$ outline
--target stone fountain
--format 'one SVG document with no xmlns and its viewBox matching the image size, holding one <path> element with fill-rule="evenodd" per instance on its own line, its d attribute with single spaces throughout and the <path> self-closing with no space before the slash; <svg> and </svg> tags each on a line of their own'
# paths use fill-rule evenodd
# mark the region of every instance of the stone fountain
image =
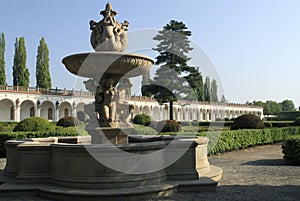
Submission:
<svg viewBox="0 0 300 201">
<path fill-rule="evenodd" d="M 85 106 L 85 112 L 89 115 L 91 123 L 86 127 L 92 138 L 92 144 L 102 144 L 108 141 L 114 144 L 124 144 L 128 143 L 128 138 L 127 134 L 130 133 L 132 126 L 128 119 L 133 110 L 133 106 L 128 104 L 124 101 L 125 91 L 132 86 L 128 78 L 143 75 L 147 70 L 148 72 L 155 61 L 145 55 L 124 53 L 127 45 L 127 32 L 129 23 L 126 21 L 119 23 L 115 18 L 117 12 L 113 10 L 109 2 L 103 11 L 99 12 L 104 18 L 98 22 L 91 20 L 89 25 L 92 32 L 90 41 L 92 46 L 96 52 L 79 54 L 68 56 L 62 60 L 68 70 L 72 73 L 79 76 L 86 77 L 91 79 L 85 82 L 86 88 L 95 94 L 95 103 Z"/>
<path fill-rule="evenodd" d="M 207 157 L 207 151 L 208 139 L 203 137 L 157 136 L 131 136 L 132 126 L 128 120 L 133 108 L 124 99 L 125 90 L 132 86 L 129 78 L 142 75 L 145 71 L 149 70 L 153 63 L 152 59 L 144 55 L 124 53 L 127 43 L 127 36 L 128 22 L 120 23 L 115 19 L 117 12 L 113 10 L 109 2 L 100 14 L 104 17 L 100 22 L 90 21 L 91 37 L 91 43 L 96 52 L 76 54 L 64 58 L 63 62 L 69 71 L 79 76 L 90 78 L 85 84 L 87 89 L 95 93 L 95 103 L 85 106 L 85 112 L 91 117 L 86 129 L 91 136 L 41 138 L 35 139 L 10 140 L 5 143 L 7 155 L 7 162 L 4 172 L 6 177 L 2 182 L 0 174 L 0 196 L 10 194 L 21 195 L 25 194 L 36 195 L 59 200 L 140 200 L 170 195 L 176 192 L 197 191 L 205 191 L 214 189 L 222 175 L 222 169 L 209 164 Z"/>
</svg>

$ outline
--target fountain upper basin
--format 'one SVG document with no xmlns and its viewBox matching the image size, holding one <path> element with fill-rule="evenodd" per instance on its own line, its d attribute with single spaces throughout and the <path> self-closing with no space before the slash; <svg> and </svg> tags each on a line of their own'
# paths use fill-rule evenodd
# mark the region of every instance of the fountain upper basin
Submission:
<svg viewBox="0 0 300 201">
<path fill-rule="evenodd" d="M 154 62 L 152 58 L 139 54 L 132 54 L 121 52 L 95 52 L 91 53 L 84 53 L 76 54 L 65 57 L 62 61 L 63 63 L 70 72 L 74 74 L 82 77 L 93 78 L 98 80 L 104 76 L 107 77 L 111 76 L 122 77 L 134 77 L 142 75 L 147 71 L 149 71 Z"/>
</svg>

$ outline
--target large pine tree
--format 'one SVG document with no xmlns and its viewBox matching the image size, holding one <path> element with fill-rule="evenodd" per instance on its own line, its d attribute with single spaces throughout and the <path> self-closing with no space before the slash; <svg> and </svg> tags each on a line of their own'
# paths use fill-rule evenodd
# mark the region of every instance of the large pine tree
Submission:
<svg viewBox="0 0 300 201">
<path fill-rule="evenodd" d="M 175 101 L 185 93 L 183 89 L 185 79 L 181 76 L 183 71 L 187 67 L 187 63 L 190 59 L 187 55 L 192 49 L 190 46 L 190 42 L 188 38 L 191 34 L 191 33 L 183 22 L 179 22 L 172 19 L 154 38 L 154 40 L 159 42 L 158 46 L 153 49 L 159 52 L 159 56 L 156 57 L 156 65 L 160 65 L 160 68 L 156 72 L 155 76 L 152 82 L 148 86 L 144 86 L 142 90 L 148 94 L 149 91 L 159 103 L 165 103 L 169 102 L 170 120 L 173 120 L 173 102 Z"/>
<path fill-rule="evenodd" d="M 37 87 L 50 89 L 51 87 L 51 78 L 49 70 L 49 52 L 47 44 L 44 38 L 42 38 L 38 47 L 37 53 L 36 68 L 36 81 Z"/>
<path fill-rule="evenodd" d="M 25 41 L 24 37 L 19 38 L 21 39 L 16 38 L 15 47 L 15 51 L 13 69 L 13 85 L 16 86 L 21 86 L 28 87 L 30 82 L 30 76 L 28 68 L 26 66 L 26 52 Z"/>
<path fill-rule="evenodd" d="M 0 39 L 0 85 L 6 85 L 6 81 L 5 66 L 5 38 L 4 33 L 2 33 Z"/>
</svg>

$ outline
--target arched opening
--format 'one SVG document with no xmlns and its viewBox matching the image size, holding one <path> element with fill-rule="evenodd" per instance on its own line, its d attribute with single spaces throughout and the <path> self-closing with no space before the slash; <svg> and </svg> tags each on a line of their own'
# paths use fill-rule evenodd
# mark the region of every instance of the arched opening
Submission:
<svg viewBox="0 0 300 201">
<path fill-rule="evenodd" d="M 67 107 L 64 111 L 64 117 L 70 116 L 69 115 L 69 109 Z"/>
<path fill-rule="evenodd" d="M 15 110 L 15 109 L 13 101 L 8 99 L 4 99 L 0 101 L 0 121 L 11 121 L 15 119 L 15 114 L 14 116 Z"/>
<path fill-rule="evenodd" d="M 49 101 L 45 101 L 41 104 L 40 109 L 41 107 L 40 112 L 40 117 L 50 120 L 54 120 L 54 104 L 51 102 Z"/>
<path fill-rule="evenodd" d="M 53 110 L 54 109 L 50 108 L 48 110 L 48 120 L 53 120 Z"/>
<path fill-rule="evenodd" d="M 34 117 L 35 116 L 35 112 L 34 107 L 31 107 L 30 110 L 30 117 Z"/>
<path fill-rule="evenodd" d="M 35 105 L 32 101 L 28 100 L 27 100 L 23 102 L 22 101 L 20 115 L 20 120 L 21 120 L 31 117 L 35 116 Z"/>
</svg>

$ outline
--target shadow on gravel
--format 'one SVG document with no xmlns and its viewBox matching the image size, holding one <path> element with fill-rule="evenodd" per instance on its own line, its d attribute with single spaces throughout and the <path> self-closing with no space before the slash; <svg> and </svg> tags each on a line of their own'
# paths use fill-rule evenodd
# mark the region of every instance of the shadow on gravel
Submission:
<svg viewBox="0 0 300 201">
<path fill-rule="evenodd" d="M 216 192 L 200 192 L 178 193 L 171 197 L 159 198 L 151 201 L 196 201 L 200 200 L 211 201 L 219 200 L 226 201 L 259 201 L 263 200 L 266 201 L 282 200 L 287 201 L 294 201 L 299 200 L 300 196 L 300 186 L 294 186 L 290 185 L 284 186 L 269 186 L 247 185 L 243 186 L 235 185 L 230 186 L 218 186 Z"/>
<path fill-rule="evenodd" d="M 260 160 L 251 161 L 241 164 L 241 165 L 258 166 L 287 166 L 288 164 L 282 159 L 264 159 Z"/>
</svg>

